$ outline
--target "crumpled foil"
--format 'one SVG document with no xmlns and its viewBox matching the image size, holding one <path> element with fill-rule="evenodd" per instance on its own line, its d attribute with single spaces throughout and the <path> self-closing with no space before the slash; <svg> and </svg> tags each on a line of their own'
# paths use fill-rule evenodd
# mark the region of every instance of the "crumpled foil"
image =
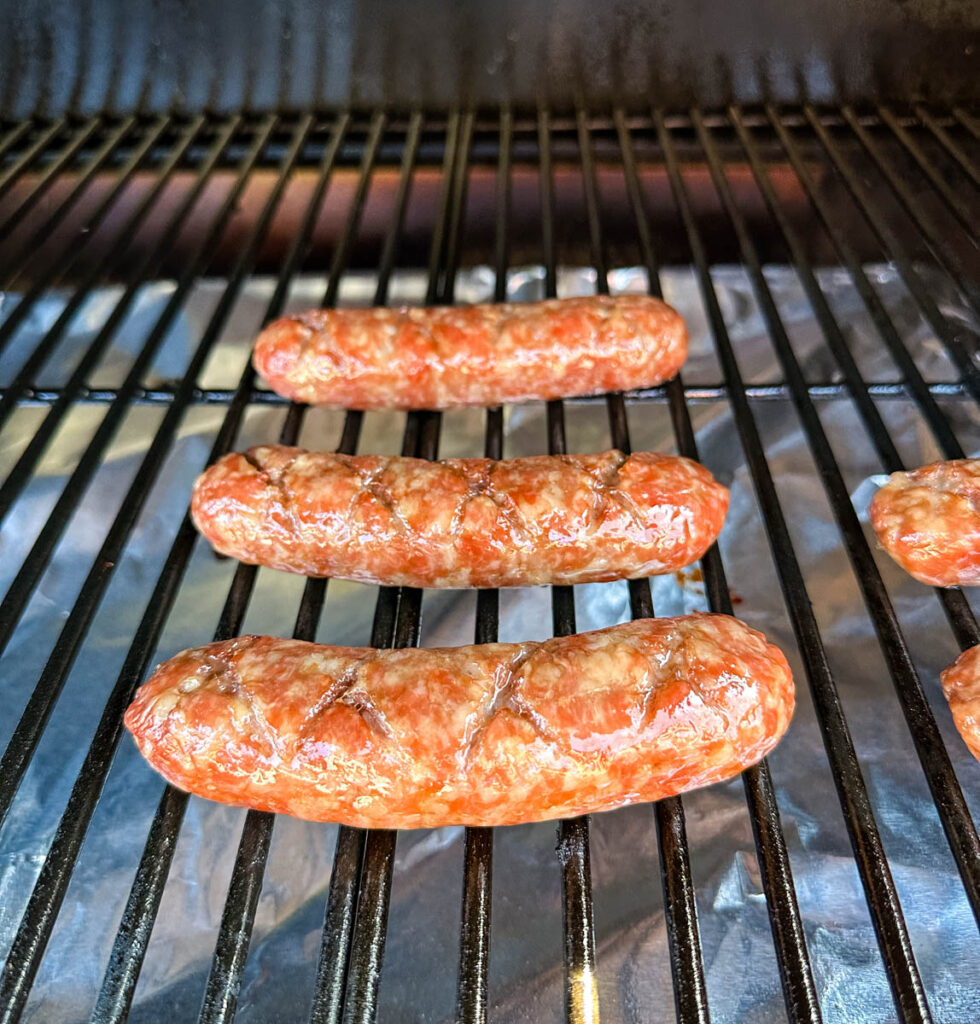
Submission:
<svg viewBox="0 0 980 1024">
<path fill-rule="evenodd" d="M 946 1024 L 976 1024 L 980 1010 L 976 927 L 830 509 L 790 400 L 756 399 L 753 407 L 860 758 L 934 1017 Z M 690 405 L 702 461 L 732 489 L 731 509 L 720 543 L 737 613 L 787 651 L 798 681 L 798 707 L 792 727 L 770 761 L 824 1020 L 831 1024 L 885 1024 L 896 1014 L 747 467 L 728 404 L 718 399 Z M 199 404 L 188 411 L 112 579 L 0 837 L 0 951 L 6 954 L 101 713 L 225 410 Z M 88 1020 L 162 785 L 124 736 L 85 842 L 23 1019 L 48 1024 Z M 743 788 L 738 779 L 684 796 L 712 1020 L 768 1023 L 786 1016 Z M 593 816 L 591 846 L 600 1005 L 606 1022 L 670 1020 L 674 1013 L 654 819 L 649 805 Z M 133 1022 L 196 1020 L 245 812 L 195 799 L 190 801 L 134 1002 Z M 402 833 L 398 839 L 379 1011 L 381 1022 L 440 1022 L 453 1020 L 462 882 L 462 829 Z M 496 830 L 489 998 L 492 1021 L 541 1023 L 562 1020 L 561 891 L 553 822 Z M 336 827 L 278 819 L 237 1010 L 241 1022 L 302 1021 L 309 1015 Z M 6 743 L 165 410 L 143 405 L 130 410 L 65 533 L 0 665 L 6 713 L 0 720 L 0 743 Z M 880 566 L 968 801 L 980 803 L 980 769 L 954 731 L 937 674 L 958 652 L 936 597 L 879 555 Z M 103 405 L 73 408 L 8 519 L 0 539 L 0 587 L 13 578 L 104 412 Z M 153 661 L 211 638 L 235 567 L 198 543 Z M 713 271 L 719 297 L 747 383 L 770 384 L 782 377 L 746 274 L 737 266 Z M 860 515 L 883 476 L 864 430 L 847 398 L 819 398 L 820 413 Z M 274 285 L 261 277 L 246 284 L 200 381 L 207 388 L 235 387 Z M 771 267 L 766 274 L 809 382 L 841 379 L 797 279 L 787 267 Z M 827 268 L 819 277 L 867 380 L 895 381 L 895 371 L 845 272 Z M 874 266 L 868 273 L 928 380 L 954 381 L 953 368 L 890 266 Z M 685 316 L 692 332 L 686 385 L 717 385 L 721 378 L 694 273 L 681 267 L 664 272 L 665 295 Z M 220 280 L 197 285 L 155 360 L 149 383 L 179 379 L 225 284 Z M 90 383 L 118 385 L 174 286 L 160 281 L 143 289 Z M 331 581 L 318 635 L 321 642 L 368 643 L 376 590 Z M 304 581 L 262 569 L 243 630 L 289 635 Z M 461 644 L 473 641 L 475 596 L 465 592 L 429 592 L 423 602 L 422 645 Z M 93 293 L 39 378 L 44 385 L 61 385 L 119 296 L 109 288 Z M 501 592 L 501 640 L 544 638 L 551 628 L 549 590 L 540 588 Z M 923 464 L 939 454 L 911 401 L 882 398 L 879 407 L 907 464 Z M 625 583 L 576 587 L 578 629 L 598 628 L 629 617 Z M 547 445 L 544 407 L 534 403 L 505 412 L 505 455 L 540 453 Z M 6 382 L 61 309 L 68 296 L 56 292 L 37 305 L 0 361 L 0 380 Z M 603 402 L 566 405 L 569 451 L 599 451 L 610 444 Z M 633 403 L 629 410 L 633 447 L 674 451 L 668 408 L 661 402 Z M 485 414 L 473 409 L 443 416 L 441 455 L 482 455 Z M 698 572 L 654 579 L 657 614 L 675 614 L 705 606 Z M 24 406 L 0 437 L 0 473 L 7 473 L 47 411 Z M 360 451 L 398 452 L 404 414 L 366 414 Z M 278 435 L 285 409 L 255 405 L 247 413 L 237 445 L 273 441 Z M 968 452 L 980 449 L 980 422 L 971 400 L 945 396 L 940 400 Z M 330 449 L 339 441 L 342 413 L 312 409 L 306 415 L 300 443 Z M 457 299 L 474 302 L 492 297 L 493 272 L 479 268 L 459 273 Z M 341 303 L 370 304 L 375 285 L 370 275 L 350 274 L 340 290 Z M 508 290 L 518 300 L 542 295 L 541 268 L 513 271 Z M 311 276 L 295 281 L 288 308 L 317 305 L 326 282 Z M 396 273 L 389 301 L 422 301 L 422 274 Z M 977 329 L 938 276 L 928 284 L 945 314 Z M 592 272 L 566 268 L 559 276 L 560 294 L 590 293 Z M 610 276 L 612 291 L 647 289 L 643 271 L 624 268 Z"/>
</svg>

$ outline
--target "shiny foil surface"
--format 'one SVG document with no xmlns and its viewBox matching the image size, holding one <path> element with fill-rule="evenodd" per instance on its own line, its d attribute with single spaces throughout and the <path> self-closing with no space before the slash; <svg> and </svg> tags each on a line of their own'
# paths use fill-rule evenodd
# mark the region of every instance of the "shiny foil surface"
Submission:
<svg viewBox="0 0 980 1024">
<path fill-rule="evenodd" d="M 976 926 L 838 530 L 788 393 L 778 391 L 781 372 L 744 270 L 716 268 L 715 283 L 739 361 L 870 794 L 934 1017 L 941 1024 L 975 1024 L 980 1003 Z M 786 737 L 769 758 L 823 1016 L 828 1024 L 887 1024 L 896 1014 L 750 477 L 728 402 L 715 387 L 722 379 L 693 271 L 678 267 L 663 273 L 665 293 L 690 326 L 690 357 L 684 369 L 701 460 L 733 497 L 720 545 L 737 615 L 785 651 L 797 682 L 797 710 Z M 0 836 L 0 951 L 6 954 L 94 731 L 226 409 L 203 401 L 190 409 L 128 543 Z M 163 783 L 145 764 L 127 735 L 118 750 L 23 1018 L 36 1024 L 88 1021 Z M 786 1015 L 743 786 L 734 780 L 684 796 L 712 1021 L 722 1024 L 767 1024 Z M 591 849 L 600 1008 L 607 1024 L 673 1019 L 674 1007 L 653 812 L 640 805 L 592 817 Z M 194 798 L 189 803 L 130 1017 L 136 1023 L 196 1021 L 245 812 Z M 562 902 L 554 823 L 499 829 L 495 834 L 489 1000 L 490 1020 L 507 1024 L 556 1024 L 563 1019 Z M 451 1022 L 454 1014 L 464 830 L 455 827 L 398 836 L 379 1013 L 382 1024 Z M 277 818 L 236 1018 L 245 1024 L 302 1021 L 309 1018 L 336 827 Z M 0 741 L 6 744 L 165 410 L 160 404 L 133 407 L 73 518 L 0 664 L 4 699 Z M 766 274 L 804 371 L 869 541 L 867 503 L 884 476 L 856 411 L 832 385 L 841 378 L 793 271 L 772 266 Z M 959 652 L 935 595 L 878 551 L 876 557 L 973 815 L 980 811 L 980 767 L 957 736 L 938 678 Z M 105 411 L 95 404 L 73 408 L 0 534 L 0 586 L 8 587 Z M 235 567 L 199 539 L 152 663 L 211 640 Z M 235 388 L 274 288 L 272 279 L 256 278 L 243 291 L 199 382 L 205 391 Z M 899 379 L 846 273 L 830 269 L 819 276 L 866 380 L 885 383 Z M 876 266 L 868 274 L 928 380 L 954 382 L 955 372 L 890 266 Z M 199 284 L 155 360 L 148 386 L 179 380 L 225 285 L 222 280 Z M 332 580 L 316 638 L 325 644 L 368 645 L 377 589 Z M 163 282 L 144 288 L 90 383 L 94 388 L 118 385 L 174 287 Z M 289 636 L 303 591 L 303 578 L 260 569 L 242 631 Z M 432 591 L 422 601 L 422 646 L 472 644 L 477 598 L 468 592 Z M 500 594 L 500 641 L 542 640 L 552 633 L 548 588 L 517 588 Z M 59 386 L 108 315 L 119 292 L 95 291 L 39 378 L 42 386 Z M 882 394 L 878 406 L 907 465 L 922 465 L 940 455 L 910 400 Z M 627 585 L 615 582 L 575 587 L 578 630 L 599 628 L 629 619 Z M 569 452 L 599 452 L 611 446 L 606 406 L 592 400 L 565 404 Z M 508 406 L 503 424 L 505 458 L 546 452 L 545 406 Z M 660 400 L 628 402 L 633 448 L 676 453 L 667 405 Z M 651 581 L 656 613 L 669 616 L 705 607 L 700 571 L 695 567 Z M 483 455 L 484 412 L 459 409 L 443 415 L 439 455 L 464 458 Z M 67 300 L 55 293 L 24 323 L 0 361 L 0 382 L 7 383 Z M 366 413 L 358 451 L 396 455 L 406 421 L 404 413 Z M 256 403 L 249 407 L 234 448 L 276 441 L 286 408 Z M 0 437 L 0 474 L 8 473 L 46 411 L 25 405 Z M 951 389 L 938 399 L 970 456 L 980 451 L 980 424 L 973 403 Z M 344 414 L 311 409 L 298 442 L 311 450 L 337 447 Z M 487 301 L 494 275 L 481 267 L 458 275 L 459 301 Z M 541 298 L 544 273 L 528 267 L 510 274 L 509 299 Z M 398 273 L 392 280 L 391 302 L 421 302 L 426 291 L 423 273 Z M 296 280 L 286 313 L 316 306 L 326 286 L 322 277 Z M 372 276 L 349 274 L 340 286 L 340 304 L 371 304 Z M 595 275 L 575 268 L 559 272 L 560 295 L 589 294 Z M 644 272 L 625 268 L 609 275 L 612 291 L 645 291 Z M 969 317 L 938 279 L 926 279 L 938 304 L 953 319 Z"/>
</svg>

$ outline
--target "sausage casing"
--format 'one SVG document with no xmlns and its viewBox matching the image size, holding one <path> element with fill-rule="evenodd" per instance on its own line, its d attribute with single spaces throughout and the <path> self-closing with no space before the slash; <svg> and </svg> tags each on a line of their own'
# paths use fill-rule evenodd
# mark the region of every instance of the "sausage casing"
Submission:
<svg viewBox="0 0 980 1024">
<path fill-rule="evenodd" d="M 450 307 L 319 310 L 278 320 L 262 330 L 255 347 L 253 365 L 274 391 L 297 401 L 358 409 L 443 409 L 461 406 L 482 406 L 592 394 L 654 386 L 676 375 L 687 355 L 687 332 L 680 314 L 659 300 L 640 295 L 578 297 L 531 303 Z"/>
<path fill-rule="evenodd" d="M 944 693 L 949 703 L 954 723 L 965 743 L 975 758 L 980 761 L 980 646 L 975 646 L 963 652 L 954 663 L 942 672 L 941 681 Z"/>
<path fill-rule="evenodd" d="M 728 506 L 729 493 L 700 465 L 684 458 L 647 453 L 533 457 L 500 461 L 476 459 L 435 462 L 401 457 L 351 456 L 267 445 L 221 458 L 196 481 L 191 505 L 195 524 L 217 550 L 246 562 L 308 575 L 350 579 L 373 584 L 435 588 L 567 584 L 649 576 L 682 568 L 703 555 L 720 531 Z"/>
<path fill-rule="evenodd" d="M 935 463 L 907 472 L 895 472 L 873 498 L 869 510 L 869 517 L 881 545 L 895 561 L 917 580 L 933 586 L 980 585 L 980 459 L 964 459 Z"/>
<path fill-rule="evenodd" d="M 652 801 L 731 777 L 767 754 L 786 730 L 794 705 L 794 687 L 785 656 L 759 633 L 729 616 L 700 614 L 671 619 L 647 619 L 539 643 L 495 644 L 447 649 L 380 650 L 321 646 L 299 641 L 248 636 L 183 652 L 161 666 L 137 693 L 124 719 L 146 760 L 171 783 L 193 794 L 230 804 L 361 827 L 408 828 L 452 825 L 504 825 L 601 811 L 636 802 Z"/>
</svg>

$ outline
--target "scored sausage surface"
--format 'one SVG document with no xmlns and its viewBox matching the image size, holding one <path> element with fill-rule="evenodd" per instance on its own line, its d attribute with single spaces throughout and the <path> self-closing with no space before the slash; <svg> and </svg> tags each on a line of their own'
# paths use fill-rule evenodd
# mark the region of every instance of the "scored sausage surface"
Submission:
<svg viewBox="0 0 980 1024">
<path fill-rule="evenodd" d="M 964 459 L 934 463 L 911 471 L 894 473 L 873 498 L 869 510 L 869 517 L 881 545 L 895 561 L 917 580 L 933 586 L 980 585 L 980 459 Z"/>
<path fill-rule="evenodd" d="M 980 646 L 976 646 L 963 652 L 954 663 L 942 672 L 941 681 L 944 693 L 949 703 L 954 723 L 965 743 L 975 758 L 980 761 Z"/>
<path fill-rule="evenodd" d="M 376 584 L 434 588 L 569 584 L 641 577 L 678 570 L 701 557 L 721 531 L 730 495 L 702 466 L 683 458 L 650 453 L 531 457 L 511 460 L 456 459 L 433 462 L 402 457 L 352 456 L 268 445 L 223 457 L 196 481 L 192 501 L 194 523 L 218 551 L 246 562 L 313 576 L 328 576 Z"/>
<path fill-rule="evenodd" d="M 681 316 L 665 303 L 646 295 L 584 297 L 528 303 L 447 307 L 316 310 L 274 321 L 261 332 L 254 350 L 254 367 L 274 391 L 297 401 L 356 409 L 441 409 L 551 399 L 649 387 L 675 376 L 687 356 L 687 332 Z"/>
<path fill-rule="evenodd" d="M 784 655 L 758 632 L 729 616 L 698 614 L 672 619 L 648 619 L 539 643 L 495 644 L 447 649 L 381 650 L 322 646 L 298 641 L 249 636 L 186 651 L 162 665 L 139 690 L 124 719 L 146 760 L 171 783 L 198 796 L 236 805 L 360 827 L 409 828 L 457 824 L 502 825 L 578 815 L 661 798 L 729 778 L 768 754 L 785 731 L 794 707 L 794 684 Z"/>
</svg>

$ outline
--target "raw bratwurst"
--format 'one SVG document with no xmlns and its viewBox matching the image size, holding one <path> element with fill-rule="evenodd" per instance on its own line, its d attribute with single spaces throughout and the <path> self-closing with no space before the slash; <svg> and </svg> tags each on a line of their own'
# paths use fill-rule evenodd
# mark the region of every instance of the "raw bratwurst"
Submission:
<svg viewBox="0 0 980 1024">
<path fill-rule="evenodd" d="M 881 545 L 895 561 L 917 580 L 933 586 L 980 585 L 980 459 L 964 459 L 934 463 L 912 471 L 894 473 L 873 498 L 869 511 L 870 520 Z"/>
<path fill-rule="evenodd" d="M 941 673 L 941 681 L 944 693 L 949 703 L 954 723 L 965 743 L 975 758 L 980 761 L 980 646 L 975 646 L 963 652 L 955 662 Z"/>
<path fill-rule="evenodd" d="M 641 577 L 678 570 L 701 557 L 721 531 L 730 495 L 702 466 L 683 458 L 649 453 L 530 457 L 510 460 L 464 459 L 435 462 L 409 458 L 312 453 L 296 448 L 266 446 L 223 457 L 196 481 L 191 509 L 196 526 L 217 550 L 245 562 L 313 576 L 329 576 L 375 584 L 435 588 L 569 584 Z"/>
<path fill-rule="evenodd" d="M 700 614 L 671 619 L 648 619 L 539 643 L 495 644 L 436 650 L 326 647 L 300 641 L 248 636 L 183 652 L 161 666 L 138 692 L 124 719 L 144 756 L 169 782 L 196 795 L 235 805 L 367 828 L 418 828 L 458 824 L 494 826 L 578 815 L 661 798 L 729 778 L 766 755 L 785 732 L 794 707 L 794 684 L 784 655 L 760 634 L 729 616 Z"/>
<path fill-rule="evenodd" d="M 274 391 L 294 400 L 357 409 L 444 409 L 461 406 L 485 406 L 651 387 L 675 376 L 686 358 L 688 333 L 678 312 L 655 298 L 637 295 L 579 297 L 530 303 L 421 308 L 386 308 L 319 310 L 278 320 L 261 331 L 254 352 L 254 366 Z"/>
</svg>

